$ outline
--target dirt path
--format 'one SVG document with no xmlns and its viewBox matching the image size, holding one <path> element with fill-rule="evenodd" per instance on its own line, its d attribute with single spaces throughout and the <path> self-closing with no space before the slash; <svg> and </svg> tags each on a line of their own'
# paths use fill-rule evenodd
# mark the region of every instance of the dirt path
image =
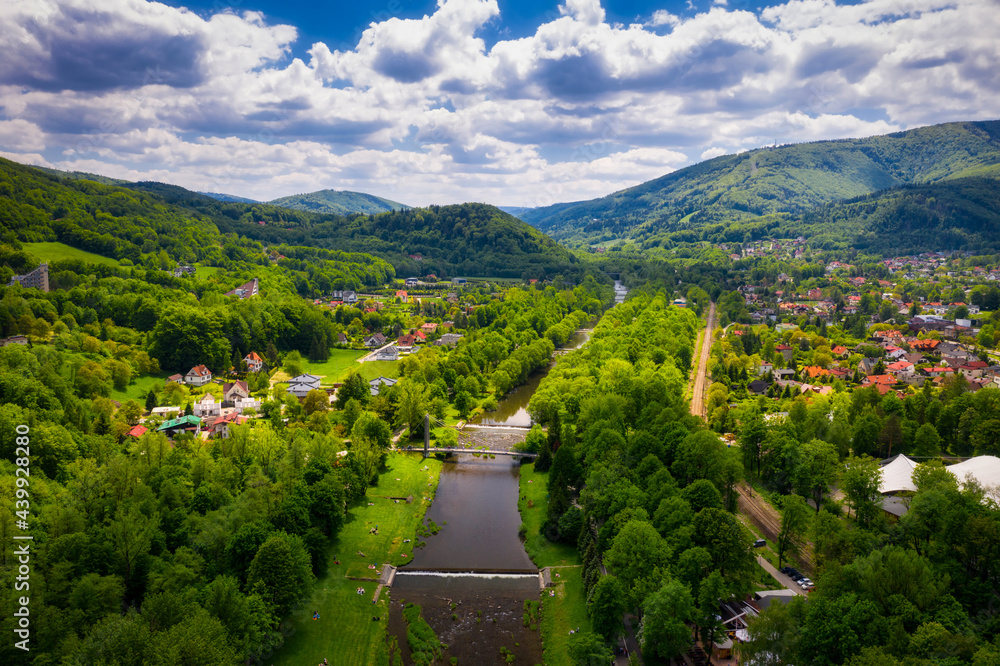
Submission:
<svg viewBox="0 0 1000 666">
<path fill-rule="evenodd" d="M 706 325 L 703 336 L 696 374 L 693 383 L 691 406 L 691 415 L 706 417 L 704 400 L 707 388 L 707 369 L 712 343 L 712 336 L 715 325 L 715 304 L 713 301 L 710 306 Z"/>
</svg>

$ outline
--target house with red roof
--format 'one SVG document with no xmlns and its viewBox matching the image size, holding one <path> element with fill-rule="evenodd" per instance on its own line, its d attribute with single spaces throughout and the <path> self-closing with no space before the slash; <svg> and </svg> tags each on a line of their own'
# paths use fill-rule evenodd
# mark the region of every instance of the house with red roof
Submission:
<svg viewBox="0 0 1000 666">
<path fill-rule="evenodd" d="M 146 426 L 140 425 L 136 425 L 127 432 L 127 436 L 138 438 L 145 434 L 148 430 Z"/>
<path fill-rule="evenodd" d="M 263 359 L 255 352 L 251 352 L 244 357 L 249 372 L 259 372 L 263 366 Z"/>
<path fill-rule="evenodd" d="M 195 386 L 202 386 L 211 382 L 213 377 L 211 373 L 206 366 L 202 364 L 193 367 L 185 376 L 185 383 Z"/>
<path fill-rule="evenodd" d="M 886 368 L 886 372 L 897 377 L 906 376 L 910 376 L 914 374 L 915 370 L 914 364 L 907 361 L 901 360 L 890 364 Z"/>
<path fill-rule="evenodd" d="M 891 375 L 885 374 L 881 375 L 867 375 L 862 381 L 862 386 L 865 387 L 876 385 L 890 386 L 897 382 L 896 378 Z"/>
<path fill-rule="evenodd" d="M 781 353 L 784 358 L 786 362 L 791 361 L 794 352 L 792 347 L 784 344 L 780 344 L 775 347 L 775 350 Z"/>
</svg>

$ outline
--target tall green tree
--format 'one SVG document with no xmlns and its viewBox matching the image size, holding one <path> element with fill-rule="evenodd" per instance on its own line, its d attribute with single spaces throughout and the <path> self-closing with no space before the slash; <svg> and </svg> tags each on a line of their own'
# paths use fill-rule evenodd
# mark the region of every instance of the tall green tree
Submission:
<svg viewBox="0 0 1000 666">
<path fill-rule="evenodd" d="M 622 633 L 624 629 L 623 619 L 627 606 L 626 595 L 622 585 L 618 578 L 612 574 L 601 577 L 593 589 L 588 600 L 588 612 L 594 631 L 610 641 Z"/>
<path fill-rule="evenodd" d="M 870 456 L 850 457 L 845 463 L 840 485 L 854 511 L 855 517 L 859 525 L 865 528 L 870 528 L 881 512 L 881 496 L 879 490 L 882 472 L 878 461 Z"/>
<path fill-rule="evenodd" d="M 810 510 L 804 500 L 799 495 L 789 495 L 782 498 L 781 517 L 781 524 L 777 542 L 778 556 L 778 566 L 782 566 L 786 554 L 795 554 L 799 552 L 801 541 L 809 526 Z"/>
<path fill-rule="evenodd" d="M 643 653 L 653 654 L 664 659 L 673 659 L 683 654 L 692 645 L 692 635 L 687 623 L 694 620 L 695 604 L 690 591 L 687 586 L 675 579 L 668 579 L 656 592 L 646 599 L 643 608 L 644 612 L 638 635 L 639 640 Z"/>
<path fill-rule="evenodd" d="M 828 492 L 831 485 L 836 481 L 839 471 L 839 461 L 836 449 L 833 445 L 818 439 L 814 439 L 801 446 L 799 461 L 793 472 L 793 479 L 796 489 L 802 494 L 811 498 L 814 502 L 817 514 L 821 507 L 823 496 Z"/>
</svg>

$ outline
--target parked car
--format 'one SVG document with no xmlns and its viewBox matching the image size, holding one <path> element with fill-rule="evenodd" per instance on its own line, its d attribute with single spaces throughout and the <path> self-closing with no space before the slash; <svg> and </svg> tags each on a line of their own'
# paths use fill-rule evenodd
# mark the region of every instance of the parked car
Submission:
<svg viewBox="0 0 1000 666">
<path fill-rule="evenodd" d="M 763 539 L 758 539 L 754 541 L 754 548 L 758 548 L 766 546 L 766 541 Z"/>
</svg>

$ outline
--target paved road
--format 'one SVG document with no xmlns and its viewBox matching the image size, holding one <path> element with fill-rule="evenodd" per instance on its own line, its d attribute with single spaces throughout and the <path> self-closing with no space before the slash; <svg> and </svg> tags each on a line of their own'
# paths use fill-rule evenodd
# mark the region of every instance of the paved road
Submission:
<svg viewBox="0 0 1000 666">
<path fill-rule="evenodd" d="M 712 343 L 712 336 L 715 325 L 715 304 L 713 301 L 710 306 L 699 357 L 697 370 L 694 379 L 691 404 L 691 415 L 706 417 L 704 401 L 707 385 L 707 369 Z"/>
<path fill-rule="evenodd" d="M 781 584 L 788 589 L 793 591 L 801 596 L 806 596 L 806 592 L 790 578 L 776 569 L 765 559 L 758 554 L 757 559 L 761 566 L 769 573 Z"/>
</svg>

